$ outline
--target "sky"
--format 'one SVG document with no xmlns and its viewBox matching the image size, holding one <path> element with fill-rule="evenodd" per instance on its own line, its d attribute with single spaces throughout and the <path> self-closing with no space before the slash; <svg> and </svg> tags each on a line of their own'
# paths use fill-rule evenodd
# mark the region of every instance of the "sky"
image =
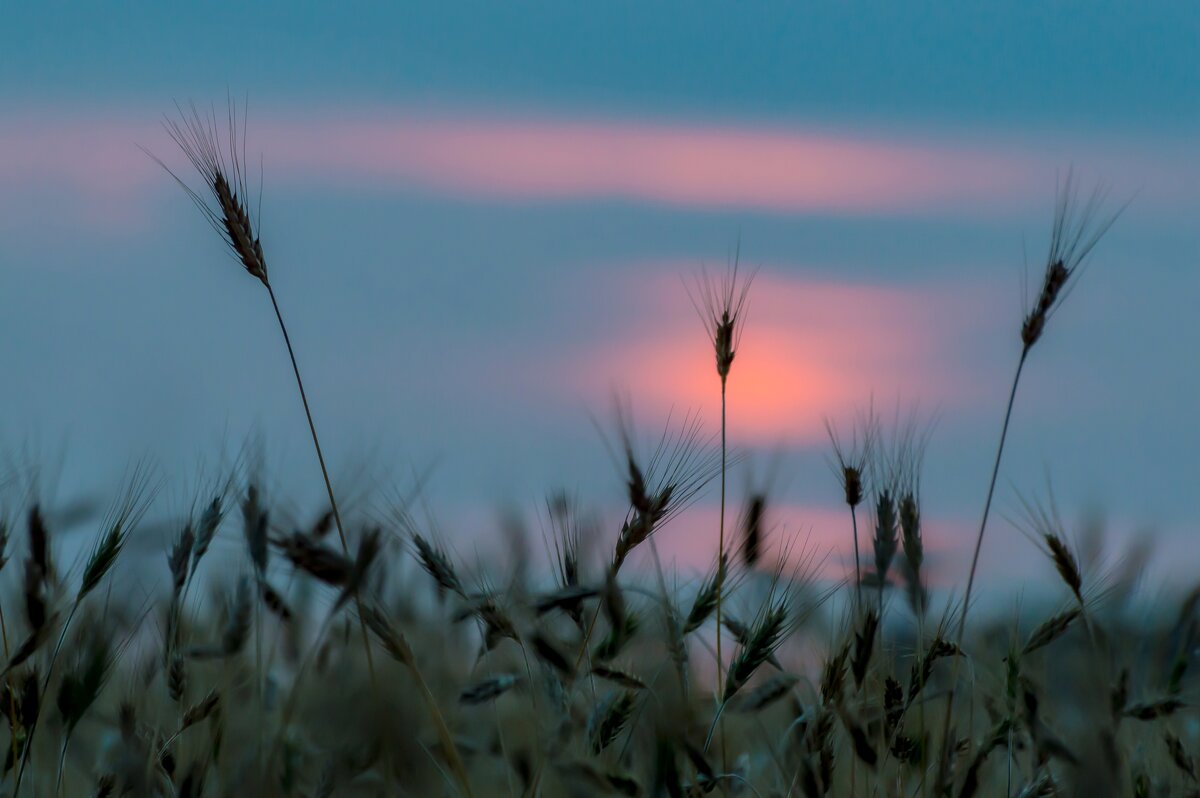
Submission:
<svg viewBox="0 0 1200 798">
<path fill-rule="evenodd" d="M 1105 519 L 1110 563 L 1129 545 L 1155 544 L 1154 572 L 1183 583 L 1200 562 L 1191 478 L 1200 444 L 1195 344 L 1199 340 L 1200 186 L 1200 7 L 1185 2 L 936 3 L 357 3 L 336 12 L 302 4 L 37 3 L 6 7 L 0 34 L 0 373 L 8 378 L 0 415 L 0 454 L 10 477 L 38 465 L 59 501 L 103 504 L 135 461 L 151 461 L 162 485 L 156 513 L 184 511 L 214 471 L 252 440 L 272 495 L 302 517 L 320 508 L 321 481 L 267 293 L 232 260 L 183 193 L 145 151 L 187 174 L 160 122 L 188 102 L 224 114 L 229 96 L 247 106 L 247 147 L 270 277 L 288 322 L 338 489 L 377 510 L 425 474 L 425 501 L 460 551 L 501 549 L 495 518 L 505 507 L 533 515 L 548 490 L 565 488 L 619 521 L 622 480 L 605 447 L 615 394 L 628 397 L 645 438 L 691 409 L 717 431 L 720 385 L 686 286 L 703 268 L 719 273 L 735 254 L 756 275 L 729 392 L 729 440 L 745 456 L 729 477 L 732 503 L 770 474 L 775 541 L 799 534 L 836 571 L 846 568 L 850 533 L 828 462 L 827 417 L 845 430 L 872 401 L 885 420 L 913 412 L 932 424 L 922 483 L 927 542 L 938 582 L 961 585 L 1019 348 L 1025 286 L 1043 268 L 1057 187 L 1070 169 L 1084 191 L 1102 185 L 1118 219 L 1030 359 L 1016 403 L 982 574 L 997 590 L 1053 578 L 1019 523 L 1023 500 L 1056 499 L 1071 534 L 1089 552 L 1088 519 Z M 716 534 L 715 492 L 664 532 L 663 545 L 686 568 L 703 568 Z"/>
</svg>

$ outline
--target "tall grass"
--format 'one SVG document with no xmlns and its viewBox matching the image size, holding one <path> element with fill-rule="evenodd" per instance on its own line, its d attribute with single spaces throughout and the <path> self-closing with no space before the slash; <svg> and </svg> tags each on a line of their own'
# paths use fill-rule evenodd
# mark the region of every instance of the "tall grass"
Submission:
<svg viewBox="0 0 1200 798">
<path fill-rule="evenodd" d="M 728 556 L 725 540 L 726 495 L 728 462 L 727 416 L 727 383 L 739 347 L 745 319 L 746 305 L 753 274 L 741 279 L 739 275 L 740 245 L 723 279 L 713 278 L 706 272 L 697 278 L 692 302 L 704 325 L 713 348 L 716 370 L 720 383 L 720 490 L 718 530 L 717 571 L 715 602 L 716 624 L 716 698 L 723 705 L 727 683 L 722 676 L 724 661 L 722 649 L 722 608 Z"/>
<path fill-rule="evenodd" d="M 296 360 L 249 211 L 241 129 L 232 115 L 226 135 L 194 110 L 169 128 L 202 176 L 204 193 L 191 193 L 244 269 L 266 288 L 286 344 L 329 500 L 329 511 L 315 523 L 292 518 L 240 474 L 232 473 L 173 525 L 159 586 L 134 591 L 147 566 L 121 563 L 129 541 L 142 534 L 149 497 L 140 476 L 118 501 L 77 568 L 58 563 L 72 547 L 58 538 L 53 510 L 24 492 L 0 493 L 0 612 L 6 795 L 280 796 L 381 795 L 909 796 L 1191 794 L 1198 783 L 1194 652 L 1200 639 L 1200 590 L 1149 613 L 1131 600 L 1136 571 L 1102 570 L 1082 557 L 1055 506 L 1027 502 L 1024 522 L 1058 584 L 1052 601 L 1011 618 L 967 616 L 1021 371 L 1113 216 L 1103 215 L 1100 193 L 1079 206 L 1071 177 L 1060 191 L 1045 274 L 1021 326 L 1020 348 L 962 603 L 938 608 L 926 582 L 921 465 L 929 430 L 897 416 L 891 428 L 869 410 L 846 438 L 829 425 L 839 500 L 850 509 L 855 571 L 830 581 L 813 568 L 820 554 L 765 529 L 766 489 L 753 489 L 738 523 L 741 557 L 730 556 L 724 530 L 730 455 L 725 393 L 745 320 L 749 282 L 734 261 L 723 278 L 700 277 L 692 294 L 714 351 L 722 403 L 719 435 L 709 435 L 696 415 L 675 416 L 647 446 L 623 404 L 607 441 L 623 486 L 618 524 L 564 492 L 551 493 L 543 512 L 548 561 L 533 563 L 518 532 L 508 558 L 487 551 L 465 560 L 407 511 L 341 513 L 334 496 Z M 713 483 L 719 484 L 720 520 L 712 567 L 704 574 L 681 574 L 659 558 L 654 541 Z M 241 496 L 241 533 L 230 533 L 227 513 L 232 495 Z M 859 545 L 859 506 L 870 516 L 869 548 Z"/>
<path fill-rule="evenodd" d="M 199 175 L 203 185 L 202 194 L 191 188 L 164 164 L 164 168 L 175 178 L 249 275 L 259 280 L 266 290 L 285 343 L 343 553 L 349 557 L 349 549 L 341 515 L 329 475 L 291 339 L 269 278 L 264 251 L 247 204 L 250 194 L 247 179 L 245 118 L 239 123 L 236 104 L 230 101 L 227 128 L 222 136 L 214 111 L 206 120 L 194 105 L 186 112 L 180 109 L 180 120 L 166 119 L 167 131 Z M 434 716 L 448 750 L 451 769 L 468 795 L 470 788 L 463 765 L 436 703 L 430 702 L 429 709 Z M 368 668 L 374 683 L 375 670 L 360 598 L 354 590 L 351 594 L 359 613 L 362 642 Z M 407 662 L 417 683 L 423 684 L 423 678 L 414 659 Z M 265 552 L 265 543 L 259 548 Z"/>
<path fill-rule="evenodd" d="M 982 546 L 1021 375 L 1032 349 L 1042 338 L 1048 322 L 1068 296 L 1095 246 L 1116 220 L 1120 212 L 1104 215 L 1105 190 L 1097 187 L 1080 207 L 1072 172 L 1068 172 L 1060 189 L 1040 288 L 1022 322 L 1020 329 L 1021 348 L 1008 396 L 998 445 L 995 454 L 979 529 L 976 538 L 955 637 L 960 645 L 963 638 Z M 953 712 L 954 690 L 953 685 L 943 715 L 942 736 L 944 748 L 948 745 L 950 725 Z M 943 785 L 949 752 L 943 750 L 940 760 L 939 776 L 934 788 Z"/>
</svg>

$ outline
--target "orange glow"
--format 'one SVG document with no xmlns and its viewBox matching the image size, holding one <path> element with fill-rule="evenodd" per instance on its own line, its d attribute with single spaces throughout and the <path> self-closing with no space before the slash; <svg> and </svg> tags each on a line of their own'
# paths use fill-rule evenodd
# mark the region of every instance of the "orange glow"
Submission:
<svg viewBox="0 0 1200 798">
<path fill-rule="evenodd" d="M 824 416 L 843 414 L 870 401 L 873 395 L 883 400 L 936 401 L 942 407 L 967 397 L 970 388 L 957 382 L 946 356 L 947 342 L 962 331 L 952 311 L 953 299 L 927 290 L 844 284 L 760 274 L 752 287 L 745 329 L 728 382 L 730 441 L 767 445 L 824 442 Z M 579 395 L 600 395 L 612 385 L 632 387 L 635 406 L 660 416 L 673 408 L 701 408 L 711 428 L 719 418 L 719 385 L 711 344 L 677 280 L 656 280 L 629 293 L 645 297 L 645 318 L 658 321 L 640 326 L 584 355 L 580 363 L 566 368 Z"/>
</svg>

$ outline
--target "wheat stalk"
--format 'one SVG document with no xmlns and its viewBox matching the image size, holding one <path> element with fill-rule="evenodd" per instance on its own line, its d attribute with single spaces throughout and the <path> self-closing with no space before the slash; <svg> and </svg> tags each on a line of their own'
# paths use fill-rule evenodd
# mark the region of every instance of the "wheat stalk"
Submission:
<svg viewBox="0 0 1200 798">
<path fill-rule="evenodd" d="M 112 569 L 125 543 L 128 530 L 140 521 L 151 500 L 153 492 L 144 468 L 139 465 L 133 470 L 121 499 L 111 508 L 102 521 L 102 533 L 87 560 L 79 588 L 68 612 L 51 655 L 41 693 L 48 690 L 55 666 L 72 622 L 84 599 Z M 48 531 L 36 505 L 29 520 L 30 553 L 29 566 L 39 569 L 43 582 L 50 570 L 50 548 Z M 6 666 L 5 675 L 17 664 L 31 656 L 50 637 L 57 614 L 36 627 L 26 643 Z M 14 787 L 14 795 L 19 795 L 21 783 L 32 752 L 34 737 L 39 725 L 40 713 L 29 729 Z"/>
<path fill-rule="evenodd" d="M 955 636 L 955 644 L 962 644 L 981 550 L 1017 391 L 1024 367 L 1033 348 L 1041 339 L 1048 321 L 1065 300 L 1074 284 L 1073 279 L 1083 270 L 1094 247 L 1116 220 L 1124 207 L 1109 215 L 1101 215 L 1106 193 L 1102 187 L 1095 188 L 1080 208 L 1072 171 L 1068 173 L 1059 190 L 1041 287 L 1020 327 L 1021 350 L 1010 389 L 979 528 L 976 538 L 967 584 Z M 942 723 L 942 745 L 945 750 L 948 740 L 956 683 L 952 681 Z M 943 749 L 935 790 L 944 784 L 947 755 Z"/>
<path fill-rule="evenodd" d="M 180 120 L 165 119 L 167 131 L 200 175 L 204 194 L 191 188 L 154 155 L 149 153 L 183 188 L 223 240 L 238 262 L 265 287 L 286 346 L 343 553 L 348 558 L 350 554 L 341 514 L 330 479 L 292 342 L 268 274 L 264 252 L 246 202 L 249 192 L 247 183 L 245 125 L 244 116 L 239 125 L 236 103 L 230 102 L 227 135 L 220 137 L 214 109 L 206 120 L 193 104 L 188 112 L 179 109 Z M 372 683 L 376 684 L 375 668 L 360 599 L 356 592 L 354 598 L 358 612 L 362 643 Z M 444 724 L 438 712 L 436 721 Z M 469 787 L 465 782 L 462 787 L 469 793 Z"/>
<path fill-rule="evenodd" d="M 732 365 L 739 349 L 745 320 L 744 315 L 750 287 L 754 277 L 753 272 L 743 278 L 739 275 L 740 261 L 740 240 L 732 261 L 722 279 L 711 277 L 705 270 L 695 279 L 694 293 L 689 289 L 689 296 L 704 326 L 713 347 L 716 371 L 720 381 L 721 403 L 721 450 L 718 558 L 723 565 L 727 560 L 725 541 L 725 518 L 727 470 L 727 384 Z M 719 590 L 716 597 L 716 700 L 721 703 L 724 699 L 722 636 L 722 596 Z"/>
<path fill-rule="evenodd" d="M 825 419 L 825 426 L 833 453 L 833 458 L 830 465 L 842 489 L 843 498 L 851 513 L 855 563 L 855 597 L 856 605 L 861 602 L 862 577 L 857 519 L 857 509 L 869 491 L 868 474 L 875 452 L 878 425 L 872 405 L 865 413 L 861 413 L 856 421 L 850 441 L 843 441 L 831 419 Z"/>
</svg>

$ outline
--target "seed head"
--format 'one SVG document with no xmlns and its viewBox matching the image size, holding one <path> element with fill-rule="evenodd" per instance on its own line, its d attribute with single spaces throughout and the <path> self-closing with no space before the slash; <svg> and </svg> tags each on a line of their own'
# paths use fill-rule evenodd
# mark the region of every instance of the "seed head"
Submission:
<svg viewBox="0 0 1200 798">
<path fill-rule="evenodd" d="M 883 447 L 885 453 L 877 459 L 881 474 L 877 479 L 886 486 L 877 497 L 876 525 L 886 522 L 892 532 L 883 551 L 889 564 L 896 549 L 897 532 L 905 555 L 902 572 L 911 605 L 918 614 L 922 612 L 925 602 L 924 590 L 921 584 L 920 571 L 924 555 L 920 524 L 920 493 L 921 473 L 926 448 L 933 430 L 935 418 L 923 420 L 916 406 L 903 418 L 897 406 L 893 433 L 890 443 Z M 878 538 L 876 544 L 877 565 L 881 553 Z"/>
<path fill-rule="evenodd" d="M 1069 589 L 1081 607 L 1086 603 L 1083 591 L 1083 576 L 1077 558 L 1066 541 L 1067 534 L 1052 493 L 1047 502 L 1026 500 L 1022 498 L 1025 531 L 1043 551 L 1051 561 L 1063 582 Z"/>
<path fill-rule="evenodd" d="M 99 695 L 110 673 L 115 660 L 107 642 L 102 635 L 89 642 L 76 666 L 66 673 L 61 681 L 57 698 L 57 706 L 68 736 Z"/>
<path fill-rule="evenodd" d="M 293 565 L 316 579 L 330 585 L 340 587 L 345 585 L 353 569 L 353 563 L 342 553 L 335 551 L 298 530 L 289 536 L 271 541 Z"/>
<path fill-rule="evenodd" d="M 633 433 L 626 412 L 618 406 L 617 420 L 621 446 L 621 457 L 626 474 L 630 506 L 622 525 L 614 553 L 613 570 L 618 570 L 628 554 L 689 505 L 720 471 L 720 454 L 703 434 L 699 416 L 688 413 L 678 425 L 669 420 L 653 451 L 643 460 L 634 452 Z"/>
<path fill-rule="evenodd" d="M 202 700 L 187 709 L 182 717 L 181 729 L 186 729 L 208 718 L 218 711 L 220 704 L 220 694 L 214 690 L 208 693 Z"/>
<path fill-rule="evenodd" d="M 1034 630 L 1021 652 L 1021 655 L 1029 654 L 1051 643 L 1063 635 L 1071 625 L 1081 614 L 1081 610 L 1077 608 L 1072 608 L 1055 615 L 1045 621 Z"/>
<path fill-rule="evenodd" d="M 285 598 L 264 579 L 260 579 L 258 584 L 259 594 L 265 606 L 282 621 L 286 622 L 292 619 L 293 613 Z"/>
<path fill-rule="evenodd" d="M 514 674 L 503 674 L 496 677 L 489 678 L 468 687 L 460 693 L 459 702 L 468 705 L 482 704 L 495 699 L 507 692 L 520 682 L 520 677 Z"/>
<path fill-rule="evenodd" d="M 252 619 L 252 602 L 249 579 L 241 578 L 227 608 L 227 616 L 222 639 L 222 651 L 225 656 L 233 655 L 241 651 L 249 635 Z"/>
<path fill-rule="evenodd" d="M 80 600 L 95 588 L 114 565 L 127 539 L 128 530 L 125 524 L 126 519 L 121 518 L 115 521 L 97 543 L 86 563 L 76 601 Z"/>
<path fill-rule="evenodd" d="M 194 189 L 181 179 L 156 156 L 151 155 L 182 187 L 249 274 L 268 286 L 267 268 L 262 246 L 246 203 L 248 197 L 244 114 L 239 121 L 237 104 L 230 100 L 228 107 L 228 118 L 225 131 L 221 131 L 214 108 L 205 116 L 193 103 L 187 110 L 177 107 L 179 119 L 164 118 L 165 129 L 199 174 L 203 185 L 201 190 Z"/>
<path fill-rule="evenodd" d="M 187 684 L 187 671 L 186 662 L 181 656 L 173 656 L 168 666 L 166 683 L 169 695 L 177 703 L 181 701 L 186 690 Z"/>
<path fill-rule="evenodd" d="M 580 585 L 580 567 L 581 545 L 586 533 L 589 539 L 593 536 L 592 521 L 581 515 L 575 499 L 564 491 L 558 491 L 549 496 L 546 501 L 547 515 L 549 519 L 552 553 L 559 586 L 564 588 Z"/>
<path fill-rule="evenodd" d="M 588 735 L 593 753 L 598 754 L 615 740 L 632 716 L 637 696 L 631 690 L 618 693 L 611 693 L 597 705 L 589 719 L 588 728 Z"/>
<path fill-rule="evenodd" d="M 29 546 L 29 555 L 28 562 L 33 570 L 39 574 L 39 578 L 46 579 L 52 575 L 53 569 L 50 560 L 50 549 L 48 541 L 48 531 L 39 505 L 35 504 L 30 510 L 27 527 Z"/>
<path fill-rule="evenodd" d="M 863 618 L 861 630 L 856 630 L 854 634 L 854 644 L 851 662 L 851 671 L 854 677 L 856 687 L 861 687 L 865 678 L 874 650 L 879 623 L 879 616 L 875 609 L 869 609 Z"/>
<path fill-rule="evenodd" d="M 824 421 L 833 451 L 833 458 L 830 464 L 842 487 L 845 501 L 852 508 L 857 506 L 862 502 L 866 489 L 866 473 L 875 452 L 878 426 L 873 410 L 869 409 L 866 413 L 861 414 L 855 425 L 852 439 L 847 443 L 839 435 L 834 425 L 828 418 Z"/>
<path fill-rule="evenodd" d="M 8 523 L 4 520 L 0 518 L 0 570 L 1 572 L 8 560 L 8 556 L 7 547 L 9 534 L 8 533 Z"/>
<path fill-rule="evenodd" d="M 1069 171 L 1059 191 L 1049 249 L 1040 289 L 1024 319 L 1021 330 L 1024 351 L 1028 352 L 1043 334 L 1047 321 L 1069 292 L 1069 283 L 1081 268 L 1094 247 L 1115 221 L 1123 208 L 1111 214 L 1101 215 L 1106 193 L 1103 187 L 1097 187 L 1080 207 L 1073 174 Z"/>
<path fill-rule="evenodd" d="M 743 279 L 739 274 L 739 251 L 735 251 L 733 263 L 728 267 L 724 276 L 720 278 L 712 277 L 705 269 L 696 277 L 694 285 L 688 288 L 689 296 L 707 331 L 714 347 L 716 369 L 723 385 L 727 379 L 739 346 L 746 302 L 753 277 L 753 273 Z"/>
<path fill-rule="evenodd" d="M 193 550 L 191 569 L 193 574 L 201 559 L 207 551 L 213 540 L 222 520 L 224 513 L 222 505 L 222 497 L 219 495 L 214 497 L 206 507 L 200 518 Z"/>
<path fill-rule="evenodd" d="M 360 540 L 358 549 L 354 564 L 340 595 L 333 606 L 335 611 L 357 595 L 367 584 L 371 569 L 381 550 L 381 541 L 382 529 L 376 528 L 365 533 Z"/>
<path fill-rule="evenodd" d="M 759 561 L 762 551 L 764 532 L 763 528 L 766 511 L 767 497 L 766 492 L 754 492 L 749 498 L 743 511 L 740 524 L 742 532 L 742 545 L 741 550 L 743 561 L 748 568 L 754 568 Z"/>
<path fill-rule="evenodd" d="M 466 599 L 466 590 L 449 556 L 445 550 L 419 533 L 410 522 L 411 537 L 415 555 L 424 570 L 434 579 L 440 592 L 448 591 Z"/>
<path fill-rule="evenodd" d="M 746 637 L 737 653 L 732 660 L 727 671 L 723 694 L 724 700 L 729 700 L 750 678 L 759 667 L 770 660 L 779 646 L 791 630 L 786 600 L 778 600 L 773 597 L 761 609 L 752 625 L 748 628 Z"/>
<path fill-rule="evenodd" d="M 904 567 L 902 573 L 906 583 L 908 597 L 912 609 L 919 615 L 923 613 L 927 603 L 927 595 L 921 579 L 921 571 L 924 555 L 919 504 L 915 492 L 907 491 L 901 497 L 899 505 L 899 515 L 902 545 L 904 554 Z"/>
<path fill-rule="evenodd" d="M 373 604 L 362 604 L 357 610 L 366 625 L 374 634 L 389 655 L 398 662 L 403 664 L 411 669 L 417 667 L 413 651 L 404 634 L 393 625 L 386 614 L 377 606 Z"/>
<path fill-rule="evenodd" d="M 897 548 L 897 525 L 896 504 L 892 491 L 886 488 L 876 495 L 875 524 L 873 541 L 877 576 L 882 586 L 885 581 Z"/>
<path fill-rule="evenodd" d="M 139 466 L 135 470 L 120 500 L 108 513 L 103 522 L 104 533 L 99 537 L 86 562 L 76 600 L 80 601 L 95 588 L 114 566 L 124 547 L 129 531 L 139 523 L 148 505 L 153 492 L 145 471 Z"/>
<path fill-rule="evenodd" d="M 243 527 L 249 555 L 257 575 L 261 580 L 267 567 L 269 550 L 268 541 L 269 513 L 262 505 L 257 485 L 250 483 L 247 488 L 246 495 L 242 503 Z"/>
<path fill-rule="evenodd" d="M 914 572 L 919 572 L 923 559 L 923 542 L 920 525 L 920 512 L 915 495 L 908 491 L 901 498 L 899 506 L 899 516 L 902 535 L 901 537 L 905 559 Z"/>
<path fill-rule="evenodd" d="M 179 594 L 182 590 L 188 574 L 188 569 L 194 546 L 195 538 L 192 525 L 189 521 L 184 527 L 167 557 L 168 566 L 172 577 L 172 583 L 175 594 Z"/>
<path fill-rule="evenodd" d="M 1077 560 L 1068 546 L 1060 537 L 1053 533 L 1046 533 L 1045 538 L 1046 544 L 1059 575 L 1079 601 L 1083 603 L 1082 588 L 1082 579 Z"/>
<path fill-rule="evenodd" d="M 726 576 L 728 572 L 726 555 L 721 553 L 715 568 L 702 584 L 694 600 L 690 611 L 682 627 L 682 634 L 686 635 L 700 628 L 714 611 L 725 589 Z"/>
</svg>

